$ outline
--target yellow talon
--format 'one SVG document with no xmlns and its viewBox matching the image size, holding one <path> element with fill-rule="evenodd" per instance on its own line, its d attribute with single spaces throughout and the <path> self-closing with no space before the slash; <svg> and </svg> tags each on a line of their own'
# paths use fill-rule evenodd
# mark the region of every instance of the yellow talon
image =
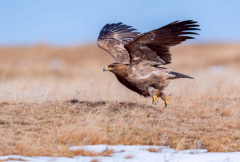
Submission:
<svg viewBox="0 0 240 162">
<path fill-rule="evenodd" d="M 153 95 L 152 100 L 153 100 L 152 103 L 155 104 L 158 102 L 158 99 L 156 95 Z"/>
<path fill-rule="evenodd" d="M 165 103 L 165 109 L 168 105 L 168 99 L 172 98 L 169 96 L 173 95 L 171 94 L 166 98 Z"/>
</svg>

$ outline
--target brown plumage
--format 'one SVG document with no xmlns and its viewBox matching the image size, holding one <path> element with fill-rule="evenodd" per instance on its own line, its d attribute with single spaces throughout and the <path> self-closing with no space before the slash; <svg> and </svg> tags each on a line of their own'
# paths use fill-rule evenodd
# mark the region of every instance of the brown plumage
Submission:
<svg viewBox="0 0 240 162">
<path fill-rule="evenodd" d="M 172 70 L 159 66 L 168 64 L 172 62 L 170 47 L 179 44 L 188 39 L 193 39 L 195 38 L 185 35 L 192 34 L 198 34 L 190 31 L 195 30 L 199 30 L 198 28 L 197 22 L 191 20 L 183 21 L 182 22 L 176 21 L 158 29 L 142 34 L 138 32 L 131 32 L 137 29 L 132 29 L 131 26 L 126 26 L 121 23 L 106 25 L 102 29 L 98 38 L 98 46 L 107 51 L 113 56 L 116 62 L 109 65 L 104 68 L 104 71 L 109 71 L 113 72 L 121 83 L 131 90 L 145 97 L 152 97 L 155 104 L 158 100 L 157 97 L 161 97 L 165 102 L 165 106 L 167 106 L 170 95 L 167 97 L 163 92 L 164 88 L 167 86 L 170 79 L 183 78 L 193 78 L 176 72 L 170 71 Z"/>
<path fill-rule="evenodd" d="M 111 54 L 116 61 L 116 62 L 124 64 L 125 63 L 129 63 L 130 60 L 129 55 L 127 51 L 124 47 L 125 44 L 131 39 L 135 37 L 139 34 L 141 33 L 137 32 L 131 32 L 137 29 L 132 29 L 131 26 L 123 25 L 122 23 L 118 23 L 116 24 L 106 24 L 102 29 L 99 35 L 97 43 L 99 47 L 105 50 Z"/>
</svg>

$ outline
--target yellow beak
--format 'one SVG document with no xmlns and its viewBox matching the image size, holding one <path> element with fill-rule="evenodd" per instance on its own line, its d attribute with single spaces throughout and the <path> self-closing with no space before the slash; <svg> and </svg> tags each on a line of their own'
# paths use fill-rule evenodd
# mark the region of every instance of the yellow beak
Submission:
<svg viewBox="0 0 240 162">
<path fill-rule="evenodd" d="M 115 68 L 110 68 L 107 66 L 103 68 L 103 71 L 108 71 L 113 69 Z"/>
</svg>

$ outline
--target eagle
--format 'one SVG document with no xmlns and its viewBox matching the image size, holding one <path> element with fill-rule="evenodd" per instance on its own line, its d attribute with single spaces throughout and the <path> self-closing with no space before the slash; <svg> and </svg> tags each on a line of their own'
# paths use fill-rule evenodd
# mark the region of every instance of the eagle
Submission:
<svg viewBox="0 0 240 162">
<path fill-rule="evenodd" d="M 164 67 L 161 65 L 166 65 L 172 63 L 172 55 L 170 51 L 170 47 L 177 45 L 188 39 L 194 39 L 193 35 L 199 35 L 194 31 L 200 30 L 196 21 L 190 20 L 184 21 L 176 21 L 162 27 L 143 34 L 135 31 L 136 29 L 122 23 L 106 24 L 101 30 L 97 42 L 98 46 L 111 54 L 116 62 L 110 64 L 103 68 L 103 71 L 109 71 L 114 73 L 119 82 L 131 90 L 145 97 L 151 97 L 153 105 L 157 103 L 160 96 L 165 103 L 165 107 L 167 107 L 169 102 L 168 100 L 171 98 L 171 94 L 167 96 L 163 91 L 171 79 L 184 78 L 194 79 L 192 77 L 179 73 L 175 72 L 170 69 Z"/>
</svg>

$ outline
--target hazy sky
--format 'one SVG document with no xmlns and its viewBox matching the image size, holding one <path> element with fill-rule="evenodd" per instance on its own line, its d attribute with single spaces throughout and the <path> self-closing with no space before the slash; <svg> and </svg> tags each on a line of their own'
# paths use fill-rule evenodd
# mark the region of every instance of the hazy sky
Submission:
<svg viewBox="0 0 240 162">
<path fill-rule="evenodd" d="M 198 42 L 202 43 L 206 42 L 217 41 L 225 42 L 230 41 L 240 41 L 240 0 L 201 0 L 197 1 L 193 0 L 0 0 L 0 46 L 9 45 L 30 45 L 40 43 L 47 43 L 58 46 L 65 45 L 76 45 L 90 43 L 95 43 L 101 28 L 107 23 L 123 22 L 136 28 L 141 32 L 146 32 L 160 27 L 176 20 L 187 20 L 191 19 L 199 22 L 201 30 L 196 40 L 190 40 L 194 43 Z"/>
</svg>

